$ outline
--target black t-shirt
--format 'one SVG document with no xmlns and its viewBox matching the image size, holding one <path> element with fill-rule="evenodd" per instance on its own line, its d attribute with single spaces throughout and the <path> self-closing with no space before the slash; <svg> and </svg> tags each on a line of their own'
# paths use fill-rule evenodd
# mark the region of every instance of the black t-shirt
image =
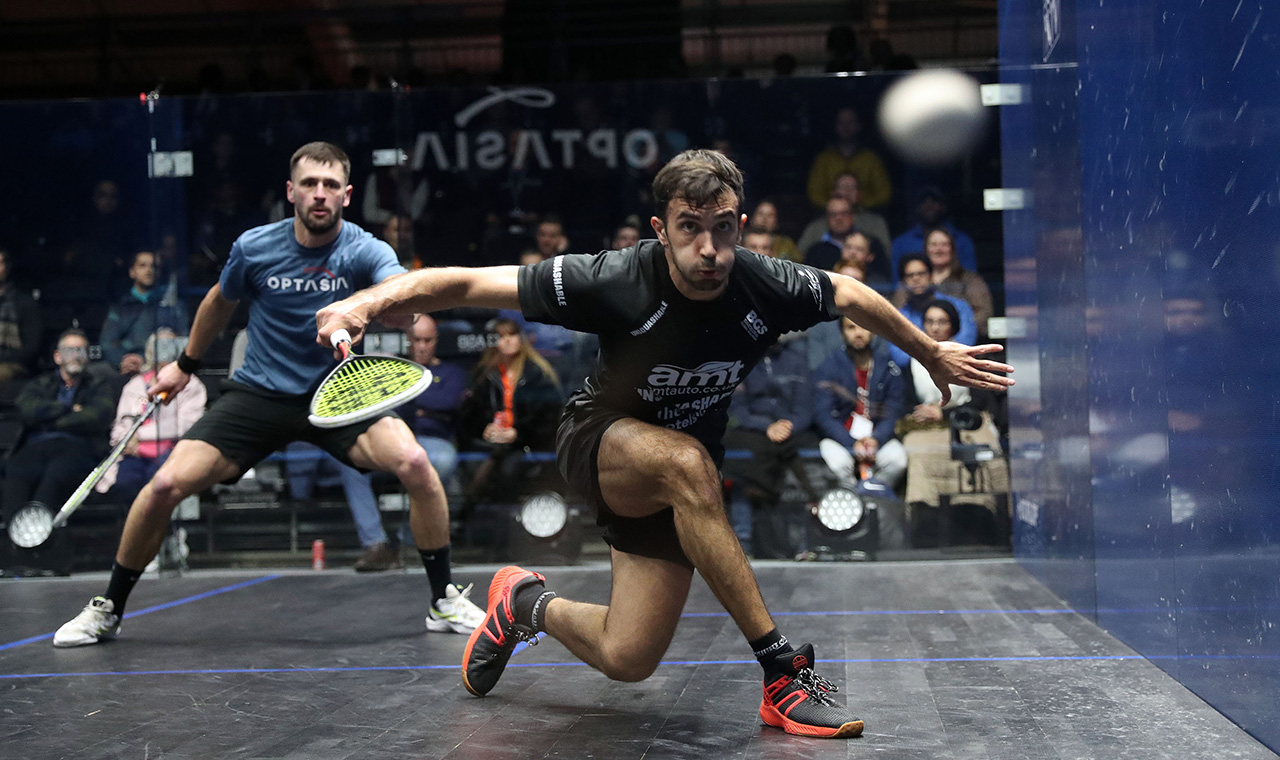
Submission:
<svg viewBox="0 0 1280 760">
<path fill-rule="evenodd" d="M 519 270 L 519 303 L 526 318 L 600 336 L 600 360 L 583 388 L 568 401 L 576 413 L 617 412 L 695 436 L 719 462 L 731 394 L 781 334 L 839 318 L 829 276 L 818 269 L 758 255 L 739 246 L 725 292 L 714 301 L 700 302 L 685 298 L 672 282 L 664 249 L 657 241 L 643 241 L 633 248 L 602 253 L 562 255 Z"/>
</svg>

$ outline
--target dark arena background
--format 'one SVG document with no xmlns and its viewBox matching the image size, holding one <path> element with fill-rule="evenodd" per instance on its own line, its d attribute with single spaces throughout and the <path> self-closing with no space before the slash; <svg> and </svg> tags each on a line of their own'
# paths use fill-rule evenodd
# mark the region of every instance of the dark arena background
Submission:
<svg viewBox="0 0 1280 760">
<path fill-rule="evenodd" d="M 699 575 L 657 672 L 637 683 L 608 680 L 550 636 L 518 647 L 498 688 L 481 700 L 464 690 L 459 667 L 467 637 L 423 630 L 429 588 L 407 529 L 409 496 L 394 476 L 365 477 L 305 443 L 276 450 L 233 484 L 219 484 L 180 503 L 160 554 L 135 587 L 117 642 L 55 649 L 53 633 L 106 585 L 131 501 L 179 433 L 165 415 L 47 543 L 24 549 L 0 535 L 0 749 L 5 758 L 1269 758 L 1280 752 L 1280 528 L 1275 508 L 1280 460 L 1276 295 L 1280 286 L 1280 9 L 1260 0 L 655 0 L 256 0 L 48 2 L 0 7 L 0 125 L 9 191 L 0 205 L 0 471 L 4 522 L 43 492 L 59 505 L 131 420 L 128 400 L 185 334 L 243 231 L 294 215 L 284 190 L 292 152 L 307 141 L 332 141 L 350 155 L 352 198 L 342 217 L 390 244 L 406 269 L 489 266 L 616 249 L 654 238 L 652 180 L 669 159 L 690 147 L 720 150 L 744 171 L 747 227 L 778 256 L 838 271 L 862 238 L 871 256 L 849 270 L 902 307 L 896 262 L 926 249 L 926 227 L 943 225 L 963 269 L 975 340 L 1000 344 L 1018 383 L 923 424 L 903 396 L 864 404 L 865 415 L 889 414 L 886 440 L 902 443 L 904 473 L 841 472 L 833 458 L 827 358 L 847 353 L 838 330 L 787 335 L 768 372 L 794 354 L 798 382 L 751 373 L 731 404 L 724 487 L 726 511 L 777 624 L 793 642 L 815 642 L 818 668 L 867 727 L 859 739 L 818 740 L 790 735 L 760 722 L 760 673 L 738 628 Z M 516 323 L 561 381 L 534 434 L 495 457 L 477 367 L 500 345 L 498 312 L 465 307 L 435 314 L 434 357 L 459 369 L 456 400 L 424 446 L 448 492 L 453 576 L 482 608 L 494 571 L 513 562 L 541 572 L 563 598 L 608 602 L 611 555 L 586 501 L 564 485 L 553 454 L 560 401 L 582 385 L 599 345 L 589 336 Z M 980 134 L 947 160 L 921 163 L 883 131 L 878 106 L 893 85 L 927 68 L 963 71 L 980 93 Z M 88 343 L 85 371 L 107 399 L 95 425 L 53 429 L 47 408 L 74 403 L 57 381 L 72 354 L 67 329 Z M 242 304 L 204 354 L 197 374 L 212 405 L 244 358 L 251 310 Z M 761 454 L 764 425 L 789 415 L 800 421 L 786 468 Z M 414 357 L 413 335 L 375 325 L 359 351 Z M 273 287 L 301 292 L 343 287 L 325 270 L 275 278 Z M 680 381 L 706 385 L 729 370 L 703 365 Z"/>
</svg>

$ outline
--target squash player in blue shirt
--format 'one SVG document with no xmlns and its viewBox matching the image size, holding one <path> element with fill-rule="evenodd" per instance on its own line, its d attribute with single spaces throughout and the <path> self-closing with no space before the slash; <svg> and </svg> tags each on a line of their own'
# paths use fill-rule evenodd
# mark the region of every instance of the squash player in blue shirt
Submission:
<svg viewBox="0 0 1280 760">
<path fill-rule="evenodd" d="M 338 146 L 314 141 L 299 148 L 291 158 L 286 194 L 295 209 L 294 217 L 245 231 L 235 242 L 218 284 L 213 286 L 200 304 L 184 355 L 161 371 L 148 393 L 176 396 L 199 366 L 199 359 L 226 325 L 240 300 L 249 299 L 248 348 L 244 363 L 227 382 L 221 397 L 178 443 L 169 458 L 131 505 L 107 589 L 54 634 L 54 647 L 86 646 L 117 636 L 129 593 L 164 539 L 173 509 L 184 498 L 220 482 L 233 482 L 258 461 L 293 440 L 309 441 L 352 467 L 395 473 L 410 496 L 410 525 L 433 591 L 425 626 L 430 630 L 469 633 L 483 621 L 484 613 L 451 580 L 447 504 L 440 478 L 408 426 L 394 412 L 339 428 L 320 430 L 307 422 L 310 395 L 334 365 L 333 354 L 314 345 L 316 311 L 361 289 L 404 273 L 389 245 L 341 217 L 351 198 L 350 159 Z"/>
</svg>

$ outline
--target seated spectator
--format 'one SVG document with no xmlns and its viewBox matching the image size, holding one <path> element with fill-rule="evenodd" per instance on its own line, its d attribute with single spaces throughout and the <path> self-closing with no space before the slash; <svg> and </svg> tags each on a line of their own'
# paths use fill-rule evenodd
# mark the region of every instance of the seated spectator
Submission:
<svg viewBox="0 0 1280 760">
<path fill-rule="evenodd" d="M 895 437 L 894 426 L 903 414 L 905 386 L 903 370 L 889 358 L 888 344 L 846 317 L 840 323 L 844 345 L 824 362 L 814 374 L 815 395 L 814 406 L 815 426 L 822 437 L 819 448 L 825 462 L 844 484 L 872 478 L 891 488 L 897 488 L 907 469 L 907 458 L 901 442 Z"/>
<path fill-rule="evenodd" d="M 629 217 L 628 221 L 621 225 L 616 229 L 611 242 L 611 250 L 621 250 L 633 246 L 641 240 L 641 231 L 638 222 L 633 222 Z"/>
<path fill-rule="evenodd" d="M 847 259 L 842 259 L 835 264 L 831 271 L 836 274 L 847 276 L 865 284 L 867 276 L 864 266 L 858 262 Z"/>
<path fill-rule="evenodd" d="M 859 230 L 855 230 L 845 237 L 842 245 L 840 262 L 837 262 L 837 268 L 841 262 L 850 262 L 858 265 L 863 270 L 863 277 L 858 279 L 883 293 L 889 293 L 892 278 L 883 273 L 883 267 L 879 265 L 884 257 L 876 251 L 876 243 L 866 234 Z M 832 271 L 837 271 L 834 266 Z"/>
<path fill-rule="evenodd" d="M 750 459 L 726 459 L 723 469 L 726 479 L 733 482 L 729 494 L 730 520 L 745 551 L 758 557 L 793 557 L 795 548 L 779 545 L 774 510 L 780 497 L 787 470 L 793 471 L 811 502 L 818 499 L 798 459 L 799 451 L 817 443 L 812 430 L 813 391 L 804 338 L 799 333 L 787 333 L 775 344 L 735 390 L 729 407 L 729 424 L 724 440 L 726 450 L 746 450 L 752 453 Z"/>
<path fill-rule="evenodd" d="M 925 230 L 940 226 L 944 227 L 952 234 L 957 258 L 964 269 L 975 272 L 978 268 L 975 249 L 972 239 L 948 220 L 948 208 L 945 197 L 937 187 L 928 187 L 920 191 L 916 212 L 916 224 L 891 242 L 891 272 L 897 275 L 901 258 L 906 254 L 923 253 L 925 249 Z M 896 278 L 894 285 L 900 284 Z"/>
<path fill-rule="evenodd" d="M 18 510 L 33 500 L 57 511 L 105 453 L 115 404 L 114 392 L 109 383 L 86 373 L 89 342 L 83 332 L 72 329 L 62 332 L 53 355 L 57 370 L 36 377 L 25 385 L 15 401 L 24 433 L 6 465 L 3 487 L 3 519 L 5 523 Z"/>
<path fill-rule="evenodd" d="M 390 245 L 396 252 L 398 261 L 407 269 L 414 270 L 423 268 L 424 264 L 417 251 L 413 220 L 409 216 L 397 215 L 388 219 L 382 228 L 382 239 Z"/>
<path fill-rule="evenodd" d="M 155 287 L 157 270 L 155 253 L 147 251 L 135 252 L 129 274 L 132 284 L 131 291 L 110 307 L 102 329 L 101 343 L 104 359 L 123 375 L 130 376 L 139 372 L 144 362 L 143 352 L 148 337 L 164 327 L 176 334 L 185 334 L 191 325 L 186 308 L 180 300 L 167 302 L 164 291 Z"/>
<path fill-rule="evenodd" d="M 39 306 L 34 299 L 11 282 L 10 256 L 7 250 L 0 248 L 0 393 L 6 393 L 9 382 L 30 377 L 35 367 L 43 326 Z"/>
<path fill-rule="evenodd" d="M 962 299 L 937 292 L 932 282 L 931 266 L 924 254 L 907 254 L 899 263 L 899 276 L 907 291 L 907 300 L 898 310 L 917 326 L 923 329 L 925 308 L 935 300 L 947 301 L 954 307 L 958 315 L 959 325 L 958 331 L 951 340 L 968 345 L 976 344 L 977 332 L 971 307 Z M 906 367 L 910 359 L 903 350 L 893 345 L 890 357 L 900 366 Z"/>
<path fill-rule="evenodd" d="M 803 262 L 803 255 L 793 239 L 779 232 L 779 221 L 777 207 L 773 202 L 764 199 L 756 207 L 749 219 L 749 225 L 770 232 L 773 236 L 773 248 L 775 257 L 799 263 Z"/>
<path fill-rule="evenodd" d="M 537 250 L 543 259 L 549 259 L 564 252 L 568 247 L 569 241 L 565 233 L 563 222 L 556 215 L 546 215 L 538 224 L 535 230 L 535 241 Z"/>
<path fill-rule="evenodd" d="M 432 373 L 432 382 L 428 389 L 411 401 L 398 408 L 398 413 L 408 424 L 443 482 L 448 484 L 457 470 L 457 452 L 456 441 L 460 409 L 468 384 L 467 371 L 456 365 L 437 358 L 438 330 L 433 317 L 419 313 L 406 331 L 408 342 L 408 358 L 428 368 Z"/>
<path fill-rule="evenodd" d="M 826 204 L 826 220 L 827 230 L 818 241 L 805 250 L 804 263 L 819 269 L 829 270 L 842 255 L 845 238 L 854 231 L 853 216 L 850 204 L 843 197 L 832 197 Z"/>
<path fill-rule="evenodd" d="M 993 314 L 991 293 L 985 282 L 975 273 L 962 267 L 955 255 L 954 237 L 945 227 L 935 227 L 927 232 L 925 254 L 931 266 L 931 276 L 936 292 L 963 299 L 972 309 L 979 336 L 985 336 L 987 322 Z M 893 304 L 900 308 L 905 305 L 909 294 L 904 284 L 899 286 L 892 299 Z"/>
<path fill-rule="evenodd" d="M 893 189 L 888 173 L 880 156 L 860 141 L 862 126 L 857 111 L 849 106 L 837 111 L 834 129 L 834 142 L 815 157 L 810 170 L 808 181 L 808 197 L 815 207 L 821 208 L 831 196 L 837 176 L 848 171 L 857 177 L 861 193 L 861 205 L 874 209 L 886 207 L 893 200 Z"/>
<path fill-rule="evenodd" d="M 198 376 L 192 375 L 186 386 L 145 423 L 126 446 L 123 457 L 106 472 L 95 488 L 100 493 L 110 493 L 119 503 L 130 505 L 146 483 L 150 481 L 178 441 L 203 414 L 207 400 L 206 387 Z M 143 369 L 125 384 L 117 406 L 115 421 L 110 434 L 110 445 L 116 446 L 148 402 L 147 389 L 161 368 L 175 360 L 186 345 L 186 336 L 178 337 L 171 330 L 161 329 L 148 338 L 145 346 Z"/>
<path fill-rule="evenodd" d="M 924 367 L 912 360 L 908 366 L 905 398 L 906 415 L 900 420 L 898 428 L 908 460 L 906 499 L 911 525 L 920 524 L 920 507 L 937 507 L 942 494 L 951 496 L 953 503 L 976 504 L 994 513 L 996 508 L 996 494 L 1007 493 L 1009 486 L 1008 466 L 1002 455 L 999 433 L 988 410 L 991 395 L 960 386 L 950 385 L 951 399 L 943 406 L 941 393 Z M 950 418 L 961 409 L 981 415 L 978 429 L 959 433 L 961 442 L 967 444 L 985 444 L 995 451 L 996 457 L 967 472 L 961 463 L 952 459 Z M 950 301 L 936 300 L 924 308 L 924 332 L 937 341 L 955 340 L 961 317 Z"/>
<path fill-rule="evenodd" d="M 854 215 L 853 220 L 854 228 L 867 236 L 870 245 L 874 245 L 873 255 L 867 258 L 867 262 L 874 262 L 874 275 L 891 280 L 890 264 L 887 254 L 891 244 L 888 226 L 884 217 L 863 207 L 857 177 L 848 171 L 837 176 L 831 197 L 843 197 L 850 203 Z M 813 219 L 804 229 L 797 243 L 801 250 L 806 250 L 821 239 L 828 228 L 826 215 Z"/>
<path fill-rule="evenodd" d="M 474 504 L 493 494 L 514 494 L 525 469 L 521 454 L 526 450 L 552 450 L 562 397 L 558 378 L 554 369 L 531 345 L 517 323 L 510 319 L 500 318 L 491 323 L 496 342 L 484 351 L 474 370 L 460 410 L 461 428 L 460 442 L 469 449 L 489 452 L 489 456 L 470 479 L 464 490 L 468 504 Z"/>
<path fill-rule="evenodd" d="M 742 247 L 761 255 L 773 258 L 776 257 L 773 246 L 773 236 L 769 232 L 759 228 L 748 227 L 743 234 Z"/>
</svg>

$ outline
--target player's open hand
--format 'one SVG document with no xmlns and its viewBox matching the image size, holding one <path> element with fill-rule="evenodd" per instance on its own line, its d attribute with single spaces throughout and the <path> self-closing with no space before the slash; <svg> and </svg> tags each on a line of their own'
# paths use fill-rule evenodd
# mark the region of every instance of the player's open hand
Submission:
<svg viewBox="0 0 1280 760">
<path fill-rule="evenodd" d="M 970 346 L 948 341 L 939 343 L 939 352 L 927 366 L 932 379 L 942 393 L 944 406 L 950 399 L 950 385 L 954 384 L 981 389 L 1001 391 L 1014 384 L 1014 380 L 999 373 L 1012 373 L 1015 369 L 1008 364 L 979 358 L 984 355 L 1001 351 L 1003 347 L 997 344 Z"/>
<path fill-rule="evenodd" d="M 359 342 L 372 317 L 368 312 L 368 305 L 357 295 L 336 302 L 321 309 L 316 313 L 317 331 L 317 343 L 326 347 L 332 347 L 331 335 L 339 329 L 345 329 L 350 335 L 352 344 Z M 339 353 L 335 351 L 335 358 L 341 358 Z"/>
</svg>

